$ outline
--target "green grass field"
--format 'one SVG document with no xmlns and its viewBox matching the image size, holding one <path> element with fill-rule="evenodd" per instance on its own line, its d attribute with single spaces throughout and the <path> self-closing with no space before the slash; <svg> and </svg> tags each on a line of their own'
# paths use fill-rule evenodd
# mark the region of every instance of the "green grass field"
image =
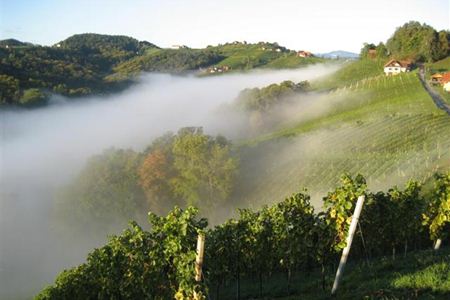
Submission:
<svg viewBox="0 0 450 300">
<path fill-rule="evenodd" d="M 379 258 L 368 262 L 351 263 L 346 267 L 342 281 L 338 290 L 337 299 L 450 299 L 450 249 L 444 249 L 438 252 L 424 251 L 410 253 L 405 257 L 401 256 L 395 260 L 388 258 Z M 331 299 L 330 292 L 336 270 L 327 269 L 325 289 L 322 289 L 321 275 L 317 270 L 307 274 L 294 273 L 290 290 L 292 296 L 287 296 L 286 278 L 284 274 L 275 274 L 270 278 L 265 278 L 263 285 L 263 296 L 259 298 L 259 289 L 258 280 L 251 278 L 244 278 L 241 289 L 241 299 L 281 299 L 285 300 L 304 299 Z M 235 283 L 233 282 L 224 288 L 219 299 L 235 299 Z"/>
<path fill-rule="evenodd" d="M 308 188 L 313 196 L 314 203 L 320 207 L 319 197 L 335 186 L 341 174 L 345 172 L 364 174 L 371 190 L 386 189 L 396 184 L 402 185 L 410 178 L 426 181 L 437 170 L 450 168 L 450 117 L 436 107 L 431 99 L 421 85 L 415 72 L 389 77 L 375 73 L 374 62 L 359 61 L 347 65 L 331 78 L 326 79 L 334 89 L 324 95 L 329 98 L 329 110 L 321 115 L 294 124 L 241 144 L 242 161 L 241 182 L 245 183 L 237 189 L 242 196 L 241 202 L 250 203 L 254 206 L 278 201 L 303 187 Z M 367 67 L 366 71 L 362 70 L 352 78 L 348 74 L 359 66 L 363 68 Z M 362 77 L 367 73 L 372 77 Z M 256 178 L 251 174 L 260 174 Z M 320 83 L 323 89 L 326 84 Z"/>
</svg>

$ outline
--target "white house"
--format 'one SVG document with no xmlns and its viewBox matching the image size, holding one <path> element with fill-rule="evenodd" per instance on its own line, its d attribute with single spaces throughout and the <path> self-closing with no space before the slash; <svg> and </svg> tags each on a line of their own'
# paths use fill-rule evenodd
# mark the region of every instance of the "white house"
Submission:
<svg viewBox="0 0 450 300">
<path fill-rule="evenodd" d="M 408 72 L 411 70 L 412 62 L 410 61 L 403 61 L 392 59 L 384 65 L 384 73 L 389 76 L 390 75 L 394 75 L 398 74 L 402 72 Z"/>
<path fill-rule="evenodd" d="M 444 90 L 448 92 L 450 92 L 450 81 L 448 82 L 446 82 L 443 86 Z"/>
</svg>

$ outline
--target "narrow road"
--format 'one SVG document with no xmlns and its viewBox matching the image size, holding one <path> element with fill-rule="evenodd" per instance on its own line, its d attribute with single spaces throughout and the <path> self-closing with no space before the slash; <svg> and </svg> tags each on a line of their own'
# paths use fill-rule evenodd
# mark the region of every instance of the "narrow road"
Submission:
<svg viewBox="0 0 450 300">
<path fill-rule="evenodd" d="M 426 82 L 425 75 L 424 66 L 420 66 L 419 74 L 419 78 L 421 82 L 425 89 L 433 100 L 437 107 L 445 111 L 450 115 L 450 106 L 447 104 L 445 102 L 439 94 L 431 87 L 427 81 Z"/>
</svg>

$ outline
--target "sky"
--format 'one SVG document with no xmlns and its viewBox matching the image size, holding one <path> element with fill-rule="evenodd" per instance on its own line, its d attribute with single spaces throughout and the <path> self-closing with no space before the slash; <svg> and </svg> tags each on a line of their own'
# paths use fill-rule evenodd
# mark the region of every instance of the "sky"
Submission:
<svg viewBox="0 0 450 300">
<path fill-rule="evenodd" d="M 154 43 L 162 47 L 170 47 L 174 45 L 187 45 L 191 47 L 203 47 L 237 40 L 241 41 L 256 42 L 261 41 L 276 42 L 291 49 L 312 51 L 317 53 L 335 50 L 345 50 L 358 52 L 364 42 L 376 43 L 387 40 L 396 28 L 411 20 L 429 24 L 438 30 L 450 28 L 450 0 L 311 0 L 183 0 L 58 0 L 0 0 L 0 39 L 13 38 L 43 45 L 51 45 L 74 34 L 90 32 L 95 33 L 127 35 Z"/>
</svg>

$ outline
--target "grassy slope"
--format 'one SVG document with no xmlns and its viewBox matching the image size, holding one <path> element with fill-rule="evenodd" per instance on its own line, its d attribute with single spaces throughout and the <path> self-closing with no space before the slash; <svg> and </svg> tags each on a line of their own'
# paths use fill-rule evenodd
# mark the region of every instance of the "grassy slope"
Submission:
<svg viewBox="0 0 450 300">
<path fill-rule="evenodd" d="M 270 47 L 274 50 L 275 46 L 254 44 L 229 44 L 211 48 L 218 51 L 226 57 L 226 58 L 217 64 L 220 66 L 227 65 L 236 70 L 244 70 L 259 67 L 264 67 L 277 69 L 278 68 L 294 68 L 309 64 L 319 63 L 325 61 L 324 59 L 315 57 L 309 58 L 303 58 L 297 57 L 296 53 L 286 50 L 282 52 L 270 51 Z M 262 49 L 264 46 L 265 50 Z"/>
<path fill-rule="evenodd" d="M 450 56 L 446 58 L 438 61 L 431 64 L 426 65 L 435 72 L 446 72 L 450 71 Z"/>
<path fill-rule="evenodd" d="M 241 180 L 246 183 L 237 190 L 243 195 L 240 200 L 255 206 L 265 203 L 275 202 L 303 187 L 307 187 L 313 195 L 322 194 L 334 186 L 343 172 L 358 173 L 365 175 L 372 190 L 388 188 L 395 184 L 402 184 L 411 177 L 426 180 L 437 169 L 450 167 L 450 117 L 435 107 L 431 99 L 422 87 L 415 73 L 404 74 L 390 78 L 383 76 L 378 68 L 383 62 L 371 61 L 357 61 L 346 66 L 331 78 L 326 79 L 327 84 L 317 83 L 321 88 L 335 87 L 328 95 L 332 99 L 341 99 L 329 112 L 320 116 L 260 137 L 242 146 L 240 151 L 243 154 Z M 260 174 L 257 178 L 253 174 Z"/>
<path fill-rule="evenodd" d="M 278 68 L 295 68 L 310 64 L 319 63 L 325 62 L 327 60 L 322 58 L 316 57 L 303 58 L 299 57 L 294 53 L 289 53 L 266 64 L 264 67 L 277 69 Z"/>
<path fill-rule="evenodd" d="M 355 263 L 349 263 L 346 269 L 338 291 L 338 299 L 450 299 L 450 249 L 444 249 L 435 254 L 429 251 L 412 252 L 405 257 L 398 258 L 394 261 L 390 258 L 380 258 L 373 261 L 368 266 L 366 262 Z M 286 280 L 281 274 L 265 280 L 263 291 L 264 299 L 282 299 L 286 300 L 301 299 L 330 299 L 331 288 L 335 273 L 331 270 L 327 270 L 326 285 L 325 291 L 321 286 L 321 278 L 318 271 L 308 275 L 302 274 L 294 274 L 293 281 L 291 285 L 291 296 L 287 298 Z M 258 296 L 258 284 L 256 279 L 250 280 L 246 279 L 242 287 L 242 299 Z M 234 286 L 230 285 L 223 292 L 221 299 L 232 299 L 234 295 Z"/>
<path fill-rule="evenodd" d="M 333 75 L 319 82 L 315 82 L 315 87 L 319 89 L 322 88 L 335 88 L 344 86 L 352 84 L 364 79 L 379 75 L 383 75 L 383 66 L 387 61 L 383 59 L 371 60 L 366 59 L 364 60 L 352 61 L 348 62 L 346 66 L 338 71 Z"/>
<path fill-rule="evenodd" d="M 222 66 L 225 65 L 229 66 L 233 69 L 237 69 L 244 70 L 262 66 L 270 61 L 280 57 L 284 54 L 274 51 L 262 50 L 262 46 L 255 44 L 236 44 L 238 45 L 230 44 L 211 48 L 227 57 L 216 65 Z"/>
</svg>

